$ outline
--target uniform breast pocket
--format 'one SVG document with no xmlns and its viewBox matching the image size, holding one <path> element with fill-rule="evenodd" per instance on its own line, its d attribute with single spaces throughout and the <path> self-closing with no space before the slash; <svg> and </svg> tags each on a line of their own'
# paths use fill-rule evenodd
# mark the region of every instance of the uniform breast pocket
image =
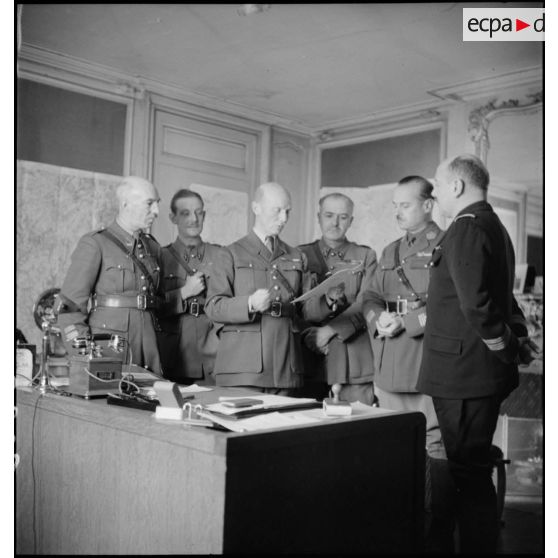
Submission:
<svg viewBox="0 0 558 558">
<path fill-rule="evenodd" d="M 237 295 L 252 294 L 258 287 L 258 283 L 256 280 L 256 275 L 257 271 L 252 261 L 238 260 L 235 264 L 235 294 Z M 258 272 L 262 274 L 262 269 Z M 259 286 L 265 286 L 265 283 Z M 263 274 L 265 277 L 265 272 Z"/>
<path fill-rule="evenodd" d="M 413 269 L 427 269 L 432 258 L 432 254 L 425 256 L 419 256 L 413 257 L 408 260 L 410 268 Z"/>
<path fill-rule="evenodd" d="M 135 276 L 133 264 L 128 258 L 116 259 L 111 259 L 107 258 L 104 263 L 104 275 L 102 278 L 103 287 L 109 292 L 122 292 L 126 290 L 131 290 L 135 289 Z"/>
</svg>

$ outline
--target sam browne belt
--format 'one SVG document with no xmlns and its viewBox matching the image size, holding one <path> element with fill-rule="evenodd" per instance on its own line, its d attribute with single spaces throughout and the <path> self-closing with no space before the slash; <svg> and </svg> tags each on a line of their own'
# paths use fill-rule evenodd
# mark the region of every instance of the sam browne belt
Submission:
<svg viewBox="0 0 558 558">
<path fill-rule="evenodd" d="M 161 298 L 151 295 L 139 294 L 137 295 L 95 295 L 93 299 L 93 307 L 129 308 L 141 310 L 149 310 L 158 309 L 161 304 Z"/>
<path fill-rule="evenodd" d="M 417 309 L 422 307 L 426 305 L 426 302 L 421 300 L 414 301 L 410 301 L 404 298 L 401 298 L 394 301 L 386 301 L 386 309 L 390 312 L 394 312 L 399 315 L 406 315 L 409 311 Z"/>
</svg>

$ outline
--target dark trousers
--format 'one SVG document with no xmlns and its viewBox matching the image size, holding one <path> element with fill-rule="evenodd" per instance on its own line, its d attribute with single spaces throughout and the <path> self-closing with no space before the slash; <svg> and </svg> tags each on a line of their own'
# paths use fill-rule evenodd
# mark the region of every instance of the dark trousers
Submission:
<svg viewBox="0 0 558 558">
<path fill-rule="evenodd" d="M 492 479 L 493 465 L 491 459 L 490 450 L 497 422 L 502 396 L 498 394 L 490 397 L 470 399 L 451 399 L 433 398 L 434 406 L 437 414 L 451 473 L 457 489 L 457 521 L 459 528 L 460 552 L 492 554 L 496 552 L 499 531 L 495 490 Z"/>
</svg>

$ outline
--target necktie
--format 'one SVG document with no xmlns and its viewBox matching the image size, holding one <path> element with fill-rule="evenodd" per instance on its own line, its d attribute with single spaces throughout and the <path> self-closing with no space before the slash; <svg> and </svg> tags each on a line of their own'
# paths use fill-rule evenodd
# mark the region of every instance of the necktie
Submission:
<svg viewBox="0 0 558 558">
<path fill-rule="evenodd" d="M 267 236 L 265 240 L 265 244 L 268 249 L 272 255 L 274 253 L 275 241 L 275 237 L 273 236 Z"/>
</svg>

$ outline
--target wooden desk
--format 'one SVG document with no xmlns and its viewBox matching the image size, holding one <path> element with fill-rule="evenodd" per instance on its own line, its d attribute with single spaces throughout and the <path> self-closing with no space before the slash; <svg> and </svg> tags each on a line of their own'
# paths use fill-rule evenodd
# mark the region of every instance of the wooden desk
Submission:
<svg viewBox="0 0 558 558">
<path fill-rule="evenodd" d="M 341 419 L 316 425 L 240 434 L 156 421 L 149 412 L 106 405 L 105 399 L 90 401 L 50 394 L 40 397 L 34 389 L 17 389 L 17 451 L 21 459 L 16 472 L 16 553 L 22 554 L 184 554 L 332 552 L 413 553 L 421 550 L 423 522 L 425 422 L 421 413 L 393 413 L 378 417 Z"/>
</svg>

